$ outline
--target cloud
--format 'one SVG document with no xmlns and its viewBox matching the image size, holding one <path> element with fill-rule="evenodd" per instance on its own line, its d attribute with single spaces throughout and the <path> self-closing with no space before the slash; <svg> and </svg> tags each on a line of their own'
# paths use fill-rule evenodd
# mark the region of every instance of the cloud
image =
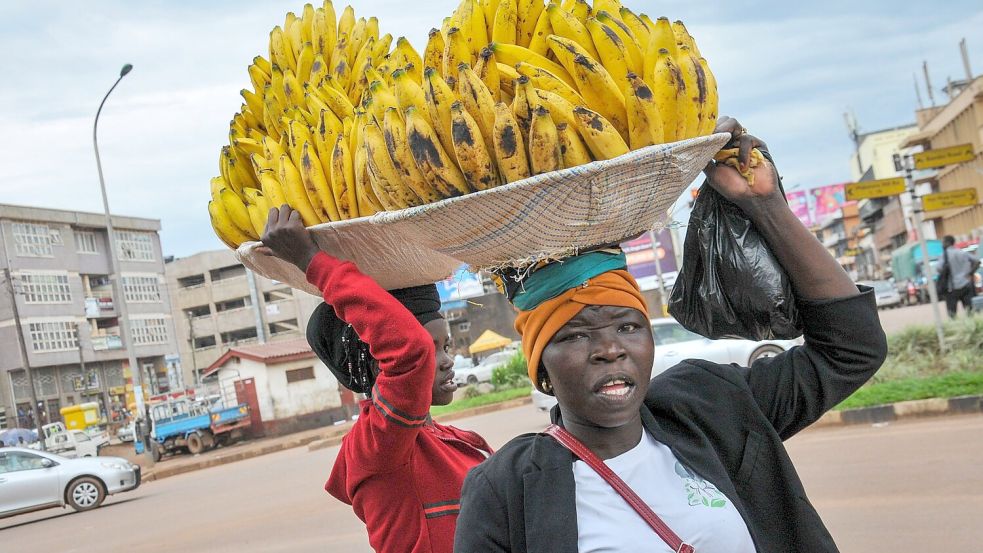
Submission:
<svg viewBox="0 0 983 553">
<path fill-rule="evenodd" d="M 123 63 L 133 63 L 135 67 L 109 99 L 100 118 L 99 138 L 110 202 L 114 212 L 161 219 L 164 251 L 181 256 L 222 247 L 210 230 L 205 209 L 209 178 L 217 174 L 219 148 L 227 141 L 228 122 L 242 102 L 239 90 L 250 85 L 245 68 L 256 54 L 266 54 L 269 30 L 291 9 L 300 12 L 303 2 L 133 2 L 68 3 L 48 1 L 0 5 L 0 47 L 5 53 L 5 81 L 0 87 L 0 163 L 4 168 L 0 184 L 1 202 L 93 211 L 102 210 L 91 141 L 92 117 Z M 920 71 L 922 59 L 929 59 L 937 89 L 947 75 L 962 76 L 957 41 L 966 36 L 978 68 L 983 62 L 983 42 L 976 31 L 983 26 L 983 10 L 973 2 L 951 2 L 927 8 L 925 4 L 899 5 L 885 1 L 806 4 L 770 2 L 732 3 L 699 3 L 670 0 L 657 6 L 673 19 L 682 18 L 698 40 L 720 83 L 722 113 L 732 114 L 769 142 L 787 182 L 810 186 L 848 180 L 851 145 L 843 125 L 841 113 L 852 108 L 866 131 L 912 122 L 915 103 L 910 74 Z M 358 15 L 379 15 L 383 32 L 406 35 L 422 51 L 428 30 L 453 9 L 454 2 L 359 1 Z M 645 12 L 652 4 L 646 0 L 627 0 L 625 5 Z"/>
</svg>

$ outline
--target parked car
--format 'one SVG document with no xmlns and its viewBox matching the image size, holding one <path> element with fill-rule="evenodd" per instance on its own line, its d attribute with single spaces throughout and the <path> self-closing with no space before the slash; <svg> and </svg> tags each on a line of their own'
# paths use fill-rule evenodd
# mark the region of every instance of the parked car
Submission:
<svg viewBox="0 0 983 553">
<path fill-rule="evenodd" d="M 0 518 L 53 507 L 70 507 L 77 511 L 85 511 L 99 507 L 107 496 L 136 489 L 141 484 L 141 471 L 139 466 L 119 457 L 96 457 L 71 459 L 54 454 L 26 448 L 0 448 Z"/>
<path fill-rule="evenodd" d="M 868 286 L 874 289 L 876 304 L 878 309 L 902 306 L 902 297 L 895 285 L 888 281 L 884 280 L 879 280 L 875 281 L 861 281 L 856 284 Z"/>
<path fill-rule="evenodd" d="M 135 423 L 132 421 L 127 424 L 121 427 L 117 430 L 116 435 L 117 439 L 121 442 L 133 442 L 135 438 Z"/>
<path fill-rule="evenodd" d="M 460 386 L 467 385 L 472 385 L 482 382 L 490 382 L 494 369 L 505 364 L 515 355 L 515 351 L 503 351 L 490 355 L 473 367 L 463 367 L 459 369 L 455 367 L 454 382 Z"/>
<path fill-rule="evenodd" d="M 101 448 L 109 443 L 108 433 L 93 429 L 86 431 L 71 429 L 67 429 L 63 423 L 57 422 L 42 426 L 42 432 L 45 437 L 45 451 L 60 455 L 69 458 L 94 457 L 98 455 Z M 34 443 L 27 447 L 40 449 L 40 443 Z"/>
<path fill-rule="evenodd" d="M 758 359 L 777 355 L 801 343 L 801 339 L 793 340 L 777 340 L 755 341 L 739 339 L 729 339 L 711 340 L 687 330 L 673 318 L 663 318 L 650 320 L 655 343 L 652 378 L 682 361 L 689 358 L 703 359 L 721 364 L 733 364 L 748 366 Z M 545 411 L 557 403 L 555 398 L 540 392 L 534 388 L 531 393 L 534 406 Z"/>
</svg>

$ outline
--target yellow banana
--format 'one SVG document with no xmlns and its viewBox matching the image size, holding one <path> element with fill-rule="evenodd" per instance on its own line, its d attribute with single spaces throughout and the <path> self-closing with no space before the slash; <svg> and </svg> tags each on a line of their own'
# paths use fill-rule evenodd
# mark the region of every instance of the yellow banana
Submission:
<svg viewBox="0 0 983 553">
<path fill-rule="evenodd" d="M 281 27 L 277 26 L 270 32 L 269 50 L 270 48 L 270 59 L 273 65 L 277 65 L 282 69 L 295 67 L 295 63 L 292 49 L 289 45 Z"/>
<path fill-rule="evenodd" d="M 529 161 L 531 173 L 535 175 L 557 170 L 562 167 L 562 156 L 557 128 L 546 108 L 540 105 L 533 113 L 530 128 L 529 149 Z"/>
<path fill-rule="evenodd" d="M 582 104 L 572 104 L 564 98 L 553 92 L 537 88 L 533 91 L 542 104 L 549 109 L 551 117 L 557 124 L 562 123 L 566 123 L 576 129 L 577 123 L 576 118 L 573 113 L 574 108 Z"/>
<path fill-rule="evenodd" d="M 368 165 L 368 155 L 363 141 L 353 155 L 354 195 L 352 212 L 355 217 L 363 217 L 368 216 L 378 211 L 384 211 L 385 207 L 376 196 L 370 180 Z"/>
<path fill-rule="evenodd" d="M 532 112 L 539 103 L 536 99 L 530 99 L 529 95 L 533 93 L 533 88 L 529 78 L 523 75 L 517 79 L 515 87 L 515 95 L 511 105 L 511 109 L 523 137 L 528 137 L 531 125 Z"/>
<path fill-rule="evenodd" d="M 544 9 L 543 0 L 517 0 L 516 4 L 517 8 L 516 42 L 519 46 L 526 47 L 530 45 L 535 28 L 540 16 Z"/>
<path fill-rule="evenodd" d="M 484 14 L 487 32 L 487 35 L 490 39 L 493 33 L 493 29 L 496 15 L 499 3 L 499 0 L 481 0 L 480 3 Z"/>
<path fill-rule="evenodd" d="M 442 34 L 438 28 L 432 28 L 429 32 L 429 38 L 424 51 L 423 60 L 423 71 L 427 68 L 434 68 L 443 77 L 443 58 L 446 45 Z"/>
<path fill-rule="evenodd" d="M 461 172 L 442 147 L 439 139 L 431 126 L 414 108 L 410 107 L 405 114 L 407 133 L 407 140 L 410 150 L 418 168 L 428 182 L 444 197 L 458 196 L 469 192 L 469 188 Z"/>
<path fill-rule="evenodd" d="M 282 155 L 277 166 L 279 180 L 288 204 L 299 212 L 304 223 L 308 227 L 324 222 L 316 212 L 311 204 L 299 172 L 288 155 Z"/>
<path fill-rule="evenodd" d="M 343 219 L 349 219 L 358 217 L 358 213 L 355 195 L 354 180 L 355 180 L 353 162 L 347 138 L 344 134 L 339 134 L 332 151 L 331 172 L 331 186 L 339 216 Z"/>
<path fill-rule="evenodd" d="M 564 0 L 561 6 L 564 10 L 570 13 L 583 23 L 586 23 L 587 18 L 595 11 L 586 0 Z"/>
<path fill-rule="evenodd" d="M 395 210 L 421 204 L 419 198 L 407 187 L 403 186 L 393 163 L 388 153 L 382 131 L 374 121 L 364 128 L 369 180 L 377 199 L 386 210 Z"/>
<path fill-rule="evenodd" d="M 457 68 L 462 63 L 471 64 L 471 55 L 463 33 L 459 28 L 453 27 L 448 31 L 444 53 L 443 62 L 443 75 L 451 89 L 456 87 L 458 73 Z"/>
<path fill-rule="evenodd" d="M 525 48 L 512 44 L 493 42 L 488 46 L 495 54 L 498 61 L 502 63 L 513 67 L 517 63 L 523 61 L 547 70 L 555 75 L 571 86 L 575 87 L 578 85 L 564 66 L 552 61 L 544 56 L 537 54 Z"/>
<path fill-rule="evenodd" d="M 424 72 L 424 93 L 428 104 L 433 126 L 445 151 L 453 151 L 453 145 L 451 134 L 451 118 L 450 107 L 452 103 L 458 99 L 454 91 L 448 86 L 446 82 L 434 68 L 427 68 Z"/>
<path fill-rule="evenodd" d="M 546 40 L 549 35 L 554 33 L 549 14 L 549 6 L 547 6 L 540 14 L 533 31 L 528 48 L 531 51 L 542 56 L 547 56 L 549 49 L 548 44 Z M 556 2 L 551 0 L 550 5 L 552 5 Z"/>
<path fill-rule="evenodd" d="M 338 119 L 342 119 L 354 116 L 354 106 L 347 96 L 338 89 L 333 86 L 334 81 L 334 77 L 330 75 L 324 78 L 323 84 L 314 89 L 316 94 L 326 103 Z"/>
<path fill-rule="evenodd" d="M 302 39 L 306 42 L 311 41 L 313 34 L 312 30 L 315 13 L 314 7 L 310 4 L 305 4 L 303 8 L 301 18 L 300 16 L 301 28 L 301 33 Z"/>
<path fill-rule="evenodd" d="M 687 45 L 680 45 L 679 50 L 679 57 L 675 60 L 681 71 L 685 85 L 685 95 L 681 103 L 684 107 L 682 113 L 685 123 L 685 129 L 679 138 L 691 138 L 696 136 L 700 127 L 700 116 L 706 101 L 706 83 L 698 59 L 694 57 Z"/>
<path fill-rule="evenodd" d="M 250 80 L 256 93 L 258 94 L 262 92 L 266 85 L 270 84 L 270 79 L 271 77 L 269 73 L 263 71 L 259 66 L 254 63 L 248 66 L 247 70 L 249 75 Z"/>
<path fill-rule="evenodd" d="M 313 44 L 307 41 L 303 46 L 298 57 L 296 76 L 300 83 L 308 82 L 314 62 L 315 56 Z"/>
<path fill-rule="evenodd" d="M 396 41 L 396 46 L 391 55 L 393 59 L 394 63 L 393 69 L 402 68 L 407 68 L 407 71 L 415 82 L 419 84 L 422 80 L 422 72 L 425 66 L 423 58 L 421 56 L 406 38 L 401 36 Z M 412 65 L 412 70 L 407 67 Z"/>
<path fill-rule="evenodd" d="M 718 117 L 718 99 L 717 82 L 707 63 L 706 59 L 701 57 L 699 61 L 704 74 L 706 83 L 707 97 L 704 108 L 701 112 L 701 124 L 698 133 L 699 136 L 711 135 L 715 129 Z"/>
<path fill-rule="evenodd" d="M 343 34 L 347 35 L 351 33 L 355 25 L 356 21 L 354 11 L 352 7 L 348 4 L 344 9 L 338 22 L 337 33 L 339 36 Z"/>
<path fill-rule="evenodd" d="M 498 62 L 497 65 L 500 76 L 500 84 L 502 91 L 507 93 L 510 95 L 514 95 L 515 82 L 520 76 L 514 67 Z"/>
<path fill-rule="evenodd" d="M 299 56 L 303 46 L 302 27 L 299 20 L 294 15 L 294 19 L 292 23 L 284 26 L 284 30 L 285 44 L 291 52 L 293 56 L 293 65 L 290 66 L 290 69 L 296 72 Z"/>
<path fill-rule="evenodd" d="M 346 52 L 346 48 L 348 43 L 348 37 L 344 34 L 339 34 L 332 56 L 331 76 L 339 91 L 346 93 L 350 87 L 352 80 L 352 72 L 351 65 Z"/>
<path fill-rule="evenodd" d="M 629 134 L 629 144 L 632 150 L 664 142 L 664 131 L 658 108 L 652 90 L 641 78 L 634 73 L 629 73 L 628 78 L 630 85 L 626 94 L 626 107 L 628 112 Z"/>
<path fill-rule="evenodd" d="M 341 220 L 328 179 L 323 170 L 324 166 L 317 153 L 316 148 L 312 143 L 304 142 L 301 151 L 301 158 L 299 168 L 302 181 L 307 191 L 308 197 L 313 207 L 325 215 L 331 221 L 337 221 Z"/>
<path fill-rule="evenodd" d="M 637 15 L 627 7 L 622 7 L 620 10 L 621 19 L 630 30 L 636 41 L 642 53 L 644 54 L 650 38 L 650 32 L 646 23 Z"/>
<path fill-rule="evenodd" d="M 305 84 L 308 88 L 316 87 L 329 73 L 329 65 L 322 54 L 316 54 L 313 61 L 308 78 Z"/>
<path fill-rule="evenodd" d="M 208 204 L 208 210 L 213 229 L 221 241 L 234 250 L 241 244 L 252 239 L 236 227 L 232 222 L 221 203 L 215 200 L 211 200 Z"/>
<path fill-rule="evenodd" d="M 575 42 L 552 34 L 548 39 L 551 45 L 551 49 L 577 81 L 577 88 L 589 108 L 598 112 L 616 128 L 623 137 L 628 137 L 627 113 L 621 88 L 602 65 L 588 56 Z"/>
<path fill-rule="evenodd" d="M 495 102 L 491 93 L 478 76 L 467 64 L 461 64 L 458 69 L 458 95 L 465 108 L 477 123 L 482 138 L 490 148 L 490 139 L 494 126 L 495 116 L 493 108 Z"/>
<path fill-rule="evenodd" d="M 383 133 L 387 150 L 400 179 L 405 185 L 409 186 L 422 201 L 427 204 L 438 201 L 443 198 L 430 186 L 417 166 L 410 151 L 406 136 L 406 129 L 404 121 L 396 110 L 391 109 L 386 112 L 383 122 Z"/>
<path fill-rule="evenodd" d="M 257 175 L 261 183 L 261 189 L 264 195 L 272 207 L 278 208 L 288 204 L 288 202 L 283 187 L 277 177 L 274 170 L 262 170 Z"/>
<path fill-rule="evenodd" d="M 557 123 L 556 125 L 560 146 L 563 168 L 574 167 L 590 163 L 592 159 L 589 151 L 577 132 L 574 127 L 566 123 Z"/>
<path fill-rule="evenodd" d="M 599 53 L 599 60 L 615 81 L 626 92 L 629 85 L 627 75 L 631 70 L 628 65 L 629 55 L 620 37 L 611 27 L 600 22 L 592 17 L 587 20 L 587 27 Z"/>
<path fill-rule="evenodd" d="M 612 17 L 619 18 L 622 5 L 619 0 L 594 0 L 593 5 L 593 12 L 595 15 L 601 11 L 607 11 Z"/>
<path fill-rule="evenodd" d="M 689 33 L 683 22 L 681 20 L 677 20 L 672 23 L 672 28 L 677 45 L 681 46 L 684 45 L 688 47 L 693 55 L 699 58 L 701 55 L 692 36 Z"/>
<path fill-rule="evenodd" d="M 266 75 L 267 81 L 271 72 L 272 66 L 271 62 L 265 58 L 261 56 L 255 56 L 252 61 L 259 71 Z M 260 91 L 262 87 L 255 89 Z"/>
<path fill-rule="evenodd" d="M 501 100 L 501 78 L 494 52 L 487 48 L 483 48 L 479 54 L 479 58 L 475 67 L 475 71 L 481 80 L 486 86 L 496 102 Z"/>
<path fill-rule="evenodd" d="M 270 162 L 266 159 L 264 155 L 254 154 L 249 156 L 250 161 L 257 181 L 259 181 L 259 176 L 260 172 L 273 170 Z"/>
<path fill-rule="evenodd" d="M 492 28 L 491 40 L 495 43 L 508 44 L 516 44 L 518 33 L 518 11 L 517 0 L 500 0 L 497 7 Z"/>
<path fill-rule="evenodd" d="M 577 129 L 595 159 L 600 160 L 612 159 L 628 152 L 629 148 L 617 130 L 600 114 L 584 107 L 578 107 L 573 110 L 578 122 Z"/>
<path fill-rule="evenodd" d="M 246 89 L 242 89 L 240 93 L 249 109 L 259 121 L 262 121 L 264 110 L 262 97 L 260 95 Z"/>
<path fill-rule="evenodd" d="M 530 176 L 530 169 L 521 130 L 513 115 L 511 108 L 502 102 L 495 104 L 496 119 L 493 137 L 493 147 L 495 158 L 503 184 L 521 180 Z"/>
<path fill-rule="evenodd" d="M 349 35 L 349 40 L 346 51 L 346 55 L 349 61 L 352 62 L 352 67 L 355 67 L 354 60 L 362 48 L 366 41 L 372 38 L 367 31 L 367 22 L 365 18 L 359 17 L 356 21 Z"/>
<path fill-rule="evenodd" d="M 337 33 L 337 21 L 334 9 L 333 4 L 328 0 L 321 9 L 316 10 L 311 30 L 312 34 L 312 43 L 314 44 L 315 52 L 321 55 L 324 59 L 326 64 L 330 62 L 331 51 L 336 39 Z"/>
<path fill-rule="evenodd" d="M 217 199 L 222 189 L 228 188 L 230 186 L 223 176 L 218 176 L 210 179 L 210 194 L 213 199 Z"/>
<path fill-rule="evenodd" d="M 609 12 L 599 10 L 595 12 L 595 16 L 598 21 L 607 25 L 617 33 L 629 55 L 629 68 L 637 74 L 642 74 L 644 58 L 643 53 L 638 43 L 628 27 L 619 19 L 615 17 Z"/>
<path fill-rule="evenodd" d="M 253 232 L 256 236 L 261 237 L 265 231 L 266 222 L 268 217 L 268 210 L 265 211 L 257 205 L 253 204 L 247 204 L 246 207 L 250 220 L 252 226 Z"/>
<path fill-rule="evenodd" d="M 464 107 L 460 100 L 451 105 L 452 117 L 452 130 L 455 156 L 458 164 L 471 192 L 483 190 L 497 186 L 499 182 L 492 155 L 481 134 L 477 123 Z"/>
<path fill-rule="evenodd" d="M 535 88 L 550 91 L 562 97 L 574 105 L 584 105 L 587 104 L 577 90 L 570 86 L 547 70 L 524 62 L 520 62 L 515 65 L 517 73 L 528 77 Z"/>
<path fill-rule="evenodd" d="M 248 156 L 254 153 L 258 153 L 262 154 L 264 150 L 262 144 L 254 140 L 247 138 L 239 138 L 232 141 L 235 148 L 237 148 Z"/>
<path fill-rule="evenodd" d="M 230 221 L 244 234 L 248 236 L 252 239 L 259 239 L 255 233 L 245 205 L 238 195 L 231 190 L 227 188 L 220 191 L 219 195 L 219 199 Z"/>
<path fill-rule="evenodd" d="M 406 68 L 396 69 L 392 74 L 395 91 L 395 96 L 398 106 L 398 113 L 402 113 L 410 106 L 416 107 L 418 111 L 426 116 L 428 121 L 432 121 L 433 118 L 426 100 L 424 92 L 420 85 L 411 76 L 409 69 L 412 68 L 412 64 Z"/>
<path fill-rule="evenodd" d="M 655 99 L 663 125 L 665 142 L 672 142 L 684 139 L 686 127 L 685 110 L 686 86 L 682 72 L 675 62 L 668 49 L 662 48 L 658 52 L 653 69 L 653 75 L 650 82 Z"/>
<path fill-rule="evenodd" d="M 457 21 L 456 25 L 462 30 L 471 55 L 469 63 L 475 60 L 482 48 L 486 46 L 489 41 L 484 13 L 479 0 L 462 0 L 454 14 Z"/>
<path fill-rule="evenodd" d="M 645 57 L 643 77 L 648 83 L 654 85 L 655 73 L 655 64 L 659 57 L 659 50 L 666 49 L 674 60 L 678 57 L 678 49 L 672 25 L 667 17 L 659 17 L 655 22 L 654 27 L 651 32 L 645 53 Z"/>
<path fill-rule="evenodd" d="M 583 23 L 570 13 L 562 9 L 556 4 L 552 4 L 546 8 L 549 15 L 552 28 L 554 34 L 573 41 L 580 45 L 583 50 L 593 59 L 601 59 L 594 45 L 594 41 L 590 33 Z"/>
</svg>

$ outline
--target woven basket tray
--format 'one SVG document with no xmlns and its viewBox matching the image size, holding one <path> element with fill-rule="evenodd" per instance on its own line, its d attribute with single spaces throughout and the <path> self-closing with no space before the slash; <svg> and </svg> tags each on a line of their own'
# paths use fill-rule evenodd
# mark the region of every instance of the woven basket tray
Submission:
<svg viewBox="0 0 983 553">
<path fill-rule="evenodd" d="M 549 258 L 561 258 L 588 247 L 619 242 L 667 223 L 671 206 L 730 137 L 728 133 L 643 148 L 613 159 L 540 175 L 489 190 L 398 211 L 378 213 L 370 217 L 313 226 L 309 230 L 320 248 L 333 256 L 352 261 L 387 290 L 434 282 L 450 276 L 462 263 L 477 269 L 511 266 L 518 267 Z M 262 275 L 316 295 L 320 295 L 297 268 L 280 259 L 257 252 L 258 241 L 241 245 L 235 255 L 244 265 Z"/>
</svg>

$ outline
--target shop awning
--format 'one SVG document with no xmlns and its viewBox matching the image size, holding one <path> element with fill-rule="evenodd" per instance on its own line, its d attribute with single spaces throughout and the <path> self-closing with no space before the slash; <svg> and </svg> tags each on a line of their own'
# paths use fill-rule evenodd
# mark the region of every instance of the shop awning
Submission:
<svg viewBox="0 0 983 553">
<path fill-rule="evenodd" d="M 479 353 L 495 349 L 504 347 L 511 344 L 512 340 L 502 336 L 489 329 L 482 333 L 478 339 L 469 346 L 469 353 L 474 354 Z"/>
</svg>

